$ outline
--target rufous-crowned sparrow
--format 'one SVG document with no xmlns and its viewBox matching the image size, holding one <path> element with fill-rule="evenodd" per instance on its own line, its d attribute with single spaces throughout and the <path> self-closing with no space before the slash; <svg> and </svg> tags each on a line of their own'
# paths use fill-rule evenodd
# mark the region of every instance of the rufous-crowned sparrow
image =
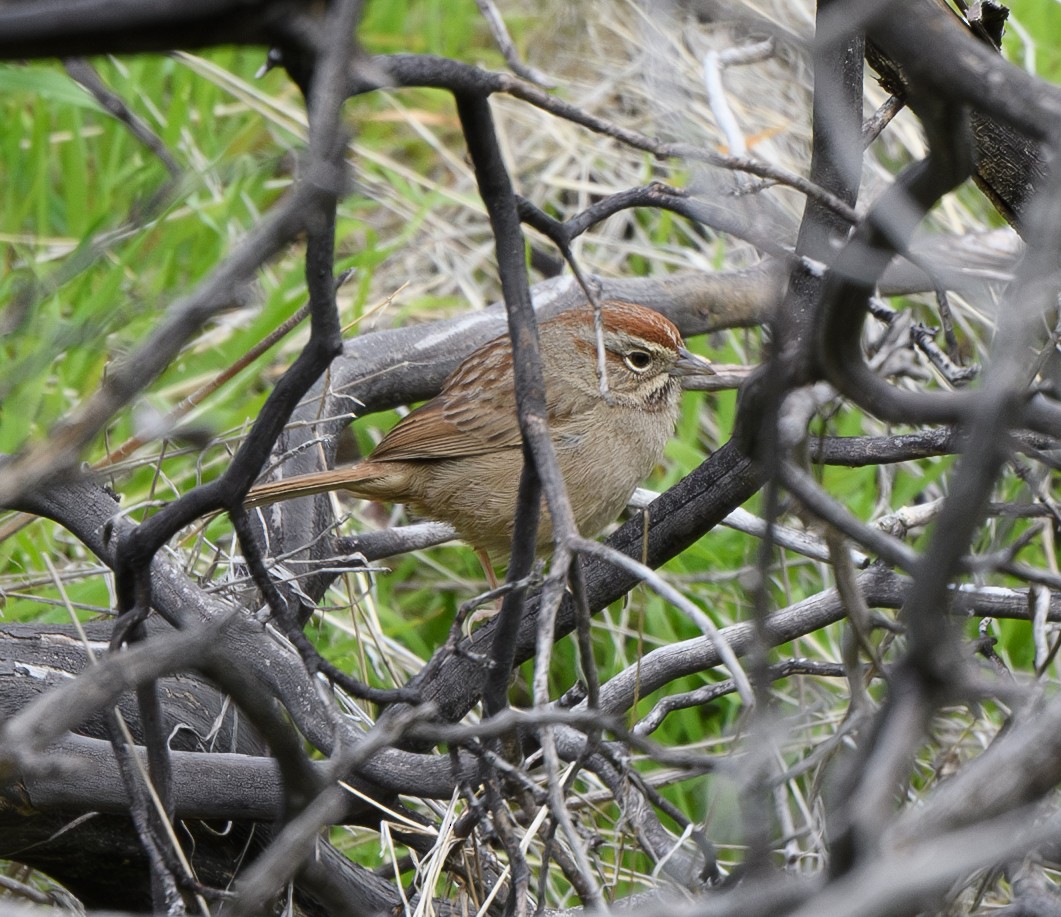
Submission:
<svg viewBox="0 0 1061 917">
<path fill-rule="evenodd" d="M 601 305 L 606 390 L 602 393 L 593 311 L 589 306 L 570 310 L 540 324 L 541 358 L 546 389 L 548 422 L 576 523 L 582 535 L 593 536 L 619 515 L 635 488 L 657 463 L 677 421 L 683 377 L 714 373 L 708 362 L 686 351 L 676 326 L 655 311 L 631 303 L 612 301 Z M 248 491 L 248 507 L 338 489 L 368 500 L 407 504 L 419 515 L 451 524 L 462 538 L 482 553 L 502 557 L 510 548 L 516 499 L 522 465 L 521 437 L 516 415 L 511 344 L 507 337 L 498 337 L 471 353 L 447 379 L 439 395 L 401 419 L 366 459 L 356 464 L 261 484 Z M 551 527 L 544 511 L 536 543 L 542 552 L 551 546 Z"/>
</svg>

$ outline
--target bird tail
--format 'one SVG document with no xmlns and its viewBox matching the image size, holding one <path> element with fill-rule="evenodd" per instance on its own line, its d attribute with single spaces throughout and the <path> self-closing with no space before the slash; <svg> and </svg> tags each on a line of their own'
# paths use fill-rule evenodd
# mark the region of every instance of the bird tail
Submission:
<svg viewBox="0 0 1061 917">
<path fill-rule="evenodd" d="M 318 494 L 341 489 L 349 491 L 358 496 L 373 499 L 372 494 L 362 492 L 357 485 L 361 482 L 377 477 L 378 471 L 373 472 L 368 465 L 350 465 L 324 471 L 295 476 L 258 485 L 251 488 L 245 497 L 244 504 L 248 509 L 281 501 Z"/>
</svg>

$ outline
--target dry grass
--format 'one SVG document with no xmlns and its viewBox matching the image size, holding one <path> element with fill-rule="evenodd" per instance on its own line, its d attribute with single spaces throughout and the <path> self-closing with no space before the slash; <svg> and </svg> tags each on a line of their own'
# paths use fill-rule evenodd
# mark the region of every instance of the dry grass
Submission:
<svg viewBox="0 0 1061 917">
<path fill-rule="evenodd" d="M 451 109 L 433 94 L 389 92 L 350 105 L 358 194 L 343 206 L 342 253 L 352 258 L 371 248 L 386 252 L 364 280 L 343 291 L 344 307 L 351 320 L 381 304 L 358 328 L 368 330 L 483 306 L 499 299 L 493 244 Z M 561 97 L 592 113 L 662 139 L 697 144 L 721 153 L 730 148 L 704 92 L 703 57 L 744 41 L 731 26 L 694 23 L 669 5 L 607 0 L 578 4 L 541 0 L 533 6 L 506 2 L 501 10 L 523 22 L 518 36 L 530 62 L 556 80 Z M 511 98 L 496 97 L 493 109 L 518 191 L 548 212 L 568 217 L 603 196 L 658 179 L 725 206 L 744 219 L 766 225 L 780 244 L 793 245 L 804 200 L 792 190 L 776 187 L 749 194 L 759 181 L 729 170 L 674 161 L 660 162 Z M 346 575 L 336 580 L 312 629 L 325 651 L 374 684 L 397 685 L 419 670 L 444 633 L 456 605 L 479 591 L 477 568 L 461 548 L 444 548 L 397 562 L 393 576 Z M 847 684 L 795 678 L 777 687 L 775 815 L 785 839 L 777 853 L 808 872 L 820 868 L 823 852 L 818 779 L 832 755 L 830 742 L 844 730 Z M 579 238 L 574 251 L 584 270 L 608 276 L 715 270 L 753 265 L 761 257 L 752 245 L 667 215 L 625 210 Z M 805 176 L 810 160 L 810 70 L 806 52 L 795 44 L 758 63 L 725 69 L 725 95 L 752 155 Z M 724 532 L 671 571 L 672 579 L 723 626 L 746 617 L 757 543 Z M 688 624 L 640 592 L 602 617 L 594 629 L 610 672 L 635 664 L 640 653 L 689 634 Z M 654 883 L 644 858 L 631 852 L 605 787 L 584 774 L 575 788 L 580 817 L 601 843 L 595 850 L 602 883 L 626 889 Z M 234 107 L 258 117 L 278 142 L 294 144 L 304 138 L 305 119 L 291 91 L 245 81 L 195 56 L 180 55 L 180 64 L 227 90 Z M 655 782 L 676 787 L 674 799 L 720 840 L 723 865 L 740 859 L 736 783 L 660 769 L 649 772 Z M 991 739 L 996 716 L 957 710 L 940 719 L 909 800 Z M 84 551 L 67 539 L 57 576 L 42 570 L 5 571 L 0 586 L 9 597 L 26 595 L 38 603 L 61 600 L 39 592 L 40 585 L 93 578 L 98 602 L 71 602 L 78 611 L 102 613 L 112 606 L 110 580 Z M 226 523 L 213 520 L 174 545 L 192 575 L 227 591 L 238 587 L 239 558 Z M 896 164 L 914 160 L 925 151 L 915 119 L 904 112 L 866 154 L 866 202 L 895 175 Z M 680 717 L 665 741 L 725 757 L 736 749 L 735 709 L 722 704 L 718 717 L 703 711 Z M 698 440 L 675 448 L 655 483 L 668 483 L 729 435 L 720 417 L 732 415 L 732 401 L 712 400 L 685 424 Z M 831 585 L 828 570 L 790 554 L 769 568 L 775 602 L 781 606 Z M 910 493 L 923 468 L 880 469 L 853 498 L 870 518 L 896 509 L 894 494 Z M 930 231 L 960 234 L 985 228 L 986 212 L 971 196 L 951 197 L 931 219 Z M 996 302 L 952 298 L 962 333 L 975 352 L 990 338 Z M 748 4 L 803 40 L 814 28 L 810 2 Z M 715 335 L 709 348 L 726 362 L 756 363 L 760 344 L 756 333 Z M 127 469 L 155 467 L 160 499 L 186 489 L 187 478 L 168 479 L 174 456 L 143 451 Z M 841 659 L 839 627 L 802 638 L 790 653 L 820 659 Z M 242 431 L 235 423 L 190 473 L 208 475 Z M 253 315 L 257 304 L 216 327 L 202 349 L 218 348 Z M 374 861 L 380 838 L 353 830 L 336 833 L 349 848 Z M 880 427 L 825 401 L 821 415 L 870 433 Z M 262 278 L 267 295 L 280 295 L 298 253 Z M 370 526 L 395 519 L 358 506 L 350 525 Z M 191 381 L 171 380 L 155 394 L 171 404 Z M 183 133 L 182 154 L 197 162 L 193 124 Z M 884 101 L 879 88 L 867 80 L 866 114 Z M 570 905 L 571 891 L 558 882 L 550 906 Z M 436 849 L 445 851 L 453 822 L 443 818 Z M 574 667 L 555 676 L 557 691 L 566 689 L 576 677 Z M 418 868 L 431 877 L 436 860 L 429 856 Z M 408 801 L 436 818 L 436 804 Z M 295 338 L 280 351 L 285 362 L 296 345 Z M 273 184 L 278 191 L 290 178 L 281 173 Z M 457 894 L 440 880 L 437 893 Z M 909 301 L 929 308 L 928 297 Z"/>
</svg>

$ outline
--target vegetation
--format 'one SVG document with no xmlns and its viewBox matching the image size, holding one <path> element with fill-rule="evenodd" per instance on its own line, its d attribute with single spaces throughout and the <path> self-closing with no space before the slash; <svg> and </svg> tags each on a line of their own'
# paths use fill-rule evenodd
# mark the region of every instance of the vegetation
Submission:
<svg viewBox="0 0 1061 917">
<path fill-rule="evenodd" d="M 278 0 L 258 0 L 235 20 L 203 19 L 192 34 L 160 8 L 112 29 L 59 30 L 32 1 L 25 21 L 0 7 L 0 185 L 0 507 L 0 762 L 0 852 L 8 894 L 48 906 L 206 913 L 559 910 L 617 902 L 653 911 L 682 889 L 682 906 L 734 914 L 1055 913 L 1058 635 L 1057 504 L 1057 193 L 1049 162 L 1057 141 L 1060 7 L 1041 0 L 1014 2 L 1000 57 L 976 11 L 920 0 L 869 20 L 865 55 L 852 4 L 838 1 L 810 4 L 669 6 L 626 3 L 502 5 L 519 57 L 508 62 L 476 2 L 338 2 L 293 11 Z M 461 623 L 487 587 L 474 552 L 402 511 L 332 495 L 243 514 L 242 496 L 261 473 L 297 473 L 365 455 L 408 405 L 427 399 L 472 347 L 502 330 L 504 276 L 511 323 L 524 328 L 517 292 L 528 276 L 537 300 L 567 307 L 586 300 L 575 267 L 593 296 L 629 298 L 663 310 L 719 371 L 710 391 L 686 393 L 675 437 L 647 487 L 665 495 L 606 541 L 659 572 L 657 581 L 595 554 L 582 556 L 582 581 L 554 562 L 487 623 Z M 522 203 L 523 245 L 495 227 L 514 204 L 476 148 L 495 139 Z M 887 190 L 917 191 L 910 226 Z M 554 612 L 559 636 L 548 652 L 535 639 Z M 908 255 L 876 270 L 874 250 Z M 930 35 L 937 73 L 920 65 Z M 496 133 L 474 104 L 488 98 Z M 331 360 L 336 326 L 348 344 Z M 281 63 L 260 75 L 268 47 Z"/>
</svg>

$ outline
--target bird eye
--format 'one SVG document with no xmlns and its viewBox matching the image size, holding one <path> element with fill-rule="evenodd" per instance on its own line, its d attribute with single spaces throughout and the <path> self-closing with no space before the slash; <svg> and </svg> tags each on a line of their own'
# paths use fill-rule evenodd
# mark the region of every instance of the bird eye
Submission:
<svg viewBox="0 0 1061 917">
<path fill-rule="evenodd" d="M 633 350 L 624 355 L 624 362 L 628 368 L 637 373 L 641 373 L 648 369 L 652 362 L 652 357 L 648 352 L 641 350 Z"/>
</svg>

